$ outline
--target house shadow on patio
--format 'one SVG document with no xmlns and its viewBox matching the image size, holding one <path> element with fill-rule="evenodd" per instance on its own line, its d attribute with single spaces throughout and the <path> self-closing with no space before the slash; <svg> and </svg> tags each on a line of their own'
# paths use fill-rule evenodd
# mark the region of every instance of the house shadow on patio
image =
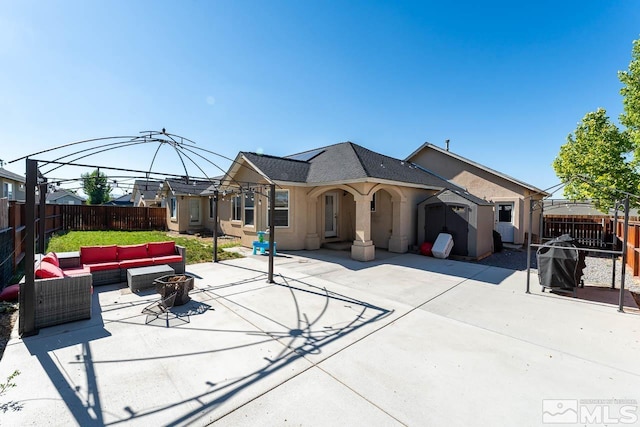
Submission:
<svg viewBox="0 0 640 427">
<path fill-rule="evenodd" d="M 449 259 L 441 259 L 409 253 L 400 254 L 381 249 L 376 249 L 374 260 L 363 262 L 352 259 L 349 251 L 337 251 L 325 249 L 310 251 L 288 251 L 296 257 L 290 262 L 301 263 L 309 263 L 315 260 L 331 263 L 351 271 L 361 271 L 382 266 L 388 266 L 413 269 L 418 274 L 422 272 L 434 273 L 482 282 L 498 286 L 515 272 L 513 270 L 486 265 Z"/>
</svg>

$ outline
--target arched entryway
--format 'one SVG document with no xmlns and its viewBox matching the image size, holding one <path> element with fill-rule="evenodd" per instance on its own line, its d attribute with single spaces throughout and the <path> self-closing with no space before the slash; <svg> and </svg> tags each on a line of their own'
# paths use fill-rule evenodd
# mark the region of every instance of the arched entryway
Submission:
<svg viewBox="0 0 640 427">
<path fill-rule="evenodd" d="M 375 259 L 375 246 L 401 253 L 408 251 L 408 225 L 410 221 L 410 214 L 406 206 L 406 198 L 400 189 L 390 185 L 371 183 L 360 183 L 356 185 L 340 185 L 314 188 L 307 195 L 307 235 L 305 241 L 305 249 L 317 249 L 327 242 L 350 242 L 352 259 L 367 261 Z"/>
</svg>

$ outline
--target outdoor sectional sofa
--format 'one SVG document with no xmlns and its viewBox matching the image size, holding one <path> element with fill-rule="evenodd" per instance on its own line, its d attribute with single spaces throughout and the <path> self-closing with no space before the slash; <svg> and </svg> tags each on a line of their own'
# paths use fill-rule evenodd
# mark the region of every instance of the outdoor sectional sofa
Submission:
<svg viewBox="0 0 640 427">
<path fill-rule="evenodd" d="M 36 329 L 91 317 L 91 297 L 93 286 L 123 282 L 127 280 L 127 269 L 162 264 L 170 265 L 177 273 L 185 273 L 186 249 L 172 241 L 125 246 L 118 245 L 82 247 L 79 252 L 61 253 L 59 258 L 53 251 L 36 261 L 35 274 L 36 314 L 35 325 Z"/>
</svg>

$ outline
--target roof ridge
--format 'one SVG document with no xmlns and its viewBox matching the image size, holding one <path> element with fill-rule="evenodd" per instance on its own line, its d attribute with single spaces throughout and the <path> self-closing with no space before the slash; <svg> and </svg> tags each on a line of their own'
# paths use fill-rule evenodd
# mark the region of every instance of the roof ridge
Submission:
<svg viewBox="0 0 640 427">
<path fill-rule="evenodd" d="M 291 161 L 295 162 L 308 163 L 308 161 L 304 161 L 295 159 L 288 158 L 287 156 L 279 156 L 267 154 L 261 154 L 253 152 L 251 152 L 241 151 L 240 153 L 244 155 L 249 154 L 254 155 L 260 157 L 264 157 L 283 160 Z M 300 153 L 296 153 L 299 154 L 304 153 L 302 152 Z M 314 150 L 310 150 L 308 151 L 312 151 Z"/>
</svg>

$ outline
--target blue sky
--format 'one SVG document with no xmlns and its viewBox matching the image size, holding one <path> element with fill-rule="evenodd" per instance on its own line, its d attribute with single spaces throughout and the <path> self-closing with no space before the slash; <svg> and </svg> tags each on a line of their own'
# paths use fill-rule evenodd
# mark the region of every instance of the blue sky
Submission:
<svg viewBox="0 0 640 427">
<path fill-rule="evenodd" d="M 6 161 L 72 141 L 162 129 L 193 139 L 200 147 L 234 158 L 238 151 L 262 151 L 267 154 L 284 155 L 348 140 L 384 154 L 403 159 L 426 141 L 442 146 L 448 138 L 453 152 L 544 189 L 558 183 L 551 165 L 566 137 L 586 113 L 603 106 L 615 122 L 622 109 L 617 72 L 628 67 L 633 39 L 640 38 L 640 4 L 636 1 L 449 2 L 345 1 L 0 1 L 0 105 L 1 159 Z M 86 162 L 148 170 L 153 150 L 139 148 L 98 155 Z M 163 150 L 153 169 L 179 173 L 176 154 Z M 59 176 L 80 176 L 78 168 L 63 168 Z M 22 162 L 4 166 L 17 173 L 25 171 Z M 220 158 L 211 158 L 225 170 L 230 163 Z M 217 175 L 221 172 L 209 167 L 208 174 Z"/>
</svg>

